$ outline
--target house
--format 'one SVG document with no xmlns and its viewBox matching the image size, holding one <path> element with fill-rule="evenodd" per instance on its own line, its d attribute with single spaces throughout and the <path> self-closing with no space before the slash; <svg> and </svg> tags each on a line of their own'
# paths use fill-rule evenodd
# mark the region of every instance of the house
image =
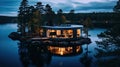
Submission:
<svg viewBox="0 0 120 67">
<path fill-rule="evenodd" d="M 56 40 L 60 39 L 59 40 L 69 39 L 73 39 L 74 40 L 82 37 L 82 30 L 83 26 L 81 25 L 67 24 L 62 24 L 58 26 L 42 26 L 40 30 L 40 36 L 45 37 L 52 39 L 58 39 Z"/>
</svg>

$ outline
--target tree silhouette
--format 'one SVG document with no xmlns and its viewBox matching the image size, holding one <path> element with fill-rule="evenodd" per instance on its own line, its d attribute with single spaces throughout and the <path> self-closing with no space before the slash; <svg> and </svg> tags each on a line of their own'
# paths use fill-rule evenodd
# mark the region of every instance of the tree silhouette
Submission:
<svg viewBox="0 0 120 67">
<path fill-rule="evenodd" d="M 118 24 L 114 26 L 106 31 L 101 33 L 101 34 L 98 35 L 98 37 L 103 39 L 104 37 L 104 41 L 103 42 L 107 44 L 104 44 L 108 46 L 109 45 L 114 45 L 112 44 L 119 46 L 120 46 L 120 24 Z"/>
<path fill-rule="evenodd" d="M 89 34 L 88 33 L 88 29 L 93 27 L 91 19 L 88 17 L 88 19 L 87 17 L 83 23 L 84 27 L 84 33 L 86 33 L 87 38 Z"/>
<path fill-rule="evenodd" d="M 113 11 L 118 12 L 119 14 L 120 10 L 120 0 L 119 0 L 115 6 L 114 5 Z"/>
<path fill-rule="evenodd" d="M 44 24 L 41 22 L 43 21 L 41 15 L 43 12 L 44 11 L 43 6 L 41 2 L 38 2 L 37 5 L 33 6 L 29 6 L 28 3 L 28 1 L 27 0 L 23 0 L 21 3 L 20 7 L 19 8 L 18 21 L 19 21 L 18 24 L 18 32 L 19 32 L 23 35 L 25 35 L 27 31 L 28 32 L 34 33 L 38 34 L 39 33 L 38 30 L 39 32 L 39 27 Z M 28 29 L 28 31 L 25 30 Z"/>
<path fill-rule="evenodd" d="M 42 15 L 44 12 L 44 7 L 43 6 L 45 5 L 42 5 L 42 2 L 37 2 L 36 6 L 35 4 L 37 10 L 38 9 L 40 12 Z"/>
<path fill-rule="evenodd" d="M 116 56 L 120 56 L 120 24 L 119 24 L 117 25 L 116 25 L 106 31 L 101 33 L 100 35 L 99 33 L 98 37 L 102 39 L 102 41 L 96 41 L 96 42 L 99 47 L 95 49 L 97 50 L 97 54 L 94 56 L 98 58 L 103 57 L 111 57 L 111 56 L 115 58 L 104 59 L 98 60 L 97 63 L 99 67 L 111 67 L 116 66 L 114 67 L 119 67 L 119 63 L 120 61 L 119 57 Z M 104 63 L 104 65 L 100 65 L 103 64 Z"/>
<path fill-rule="evenodd" d="M 19 42 L 19 46 L 18 50 L 20 58 L 21 61 L 24 67 L 28 67 L 32 65 L 33 66 L 34 65 L 36 67 L 44 67 L 46 64 L 47 66 L 51 63 L 52 57 L 52 56 L 50 52 L 48 51 L 47 46 L 41 46 L 38 44 L 28 44 L 30 45 L 21 42 L 20 44 Z"/>
<path fill-rule="evenodd" d="M 84 63 L 84 67 L 91 67 L 92 59 L 93 58 L 89 56 L 89 52 L 91 51 L 88 51 L 88 44 L 87 44 L 85 53 L 83 55 L 80 59 L 80 61 L 83 65 Z"/>
<path fill-rule="evenodd" d="M 57 24 L 56 22 L 57 25 L 64 24 L 66 22 L 66 18 L 63 14 L 62 8 L 61 10 L 60 8 L 57 12 L 57 22 L 56 20 Z"/>
<path fill-rule="evenodd" d="M 62 16 L 62 24 L 63 24 L 66 22 L 66 18 L 63 14 Z"/>
<path fill-rule="evenodd" d="M 53 25 L 53 21 L 55 14 L 53 10 L 52 12 L 52 9 L 50 5 L 48 3 L 45 7 L 45 15 L 47 23 L 47 25 L 53 26 L 51 25 Z"/>
<path fill-rule="evenodd" d="M 39 10 L 37 9 L 33 9 L 32 15 L 30 20 L 29 23 L 29 31 L 32 33 L 36 33 L 34 34 L 39 35 L 39 29 L 42 24 L 41 21 L 41 14 Z"/>
<path fill-rule="evenodd" d="M 74 21 L 74 16 L 75 18 L 74 14 L 75 10 L 70 10 L 69 15 L 70 19 L 69 17 L 71 23 L 72 22 Z"/>
<path fill-rule="evenodd" d="M 56 24 L 59 25 L 62 23 L 61 17 L 63 13 L 62 9 L 59 9 L 57 12 L 57 19 Z"/>
<path fill-rule="evenodd" d="M 19 6 L 19 10 L 18 13 L 19 11 L 18 18 L 18 22 L 19 20 L 18 25 L 19 28 L 18 31 L 19 33 L 20 31 L 21 35 L 25 35 L 25 29 L 28 21 L 29 21 L 28 17 L 29 18 L 28 14 L 29 16 L 29 8 L 28 1 L 27 0 L 23 0 L 21 3 L 20 8 Z"/>
</svg>

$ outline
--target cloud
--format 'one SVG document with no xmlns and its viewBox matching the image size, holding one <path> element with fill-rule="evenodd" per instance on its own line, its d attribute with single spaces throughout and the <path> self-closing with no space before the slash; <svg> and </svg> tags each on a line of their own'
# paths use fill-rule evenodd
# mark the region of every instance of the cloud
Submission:
<svg viewBox="0 0 120 67">
<path fill-rule="evenodd" d="M 108 10 L 108 12 L 112 11 L 113 8 L 116 3 L 116 1 L 111 1 L 109 2 L 91 2 L 87 4 L 85 4 L 86 6 L 83 5 L 81 6 L 76 7 L 77 12 L 78 11 L 82 10 L 83 11 L 91 11 L 89 10 L 94 11 L 96 12 L 97 11 L 105 12 L 103 11 L 107 12 Z"/>
<path fill-rule="evenodd" d="M 17 15 L 18 7 L 20 5 L 20 1 L 14 0 L 1 0 L 0 3 L 0 15 L 12 15 L 16 16 Z M 16 14 L 11 13 L 13 12 L 16 13 Z"/>
<path fill-rule="evenodd" d="M 56 8 L 56 6 L 59 7 L 60 7 L 64 10 L 62 11 L 68 12 L 72 9 L 74 9 L 76 13 L 77 12 L 100 12 L 98 11 L 103 12 L 108 12 L 106 11 L 111 12 L 113 8 L 116 3 L 116 1 L 109 0 L 109 1 L 104 0 L 104 1 L 99 2 L 100 0 L 97 2 L 91 2 L 87 3 L 77 2 L 75 1 L 71 3 L 68 2 L 67 4 L 60 3 L 55 6 L 53 6 L 53 8 Z M 93 1 L 94 0 L 92 0 L 92 1 Z"/>
<path fill-rule="evenodd" d="M 94 12 L 92 11 L 96 12 L 100 11 L 100 12 L 104 11 L 102 12 L 107 11 L 105 12 L 109 11 L 113 11 L 112 10 L 114 6 L 118 0 L 28 0 L 28 3 L 31 5 L 35 5 L 38 1 L 39 3 L 39 1 L 43 3 L 43 5 L 50 4 L 53 10 L 56 12 L 60 9 L 61 9 L 65 12 L 68 12 L 72 9 L 74 9 L 76 13 L 77 12 Z M 10 15 L 11 13 L 11 16 L 13 12 L 14 14 L 12 15 L 17 15 L 17 12 L 19 7 L 22 0 L 0 0 L 0 15 L 8 15 L 6 14 Z"/>
</svg>

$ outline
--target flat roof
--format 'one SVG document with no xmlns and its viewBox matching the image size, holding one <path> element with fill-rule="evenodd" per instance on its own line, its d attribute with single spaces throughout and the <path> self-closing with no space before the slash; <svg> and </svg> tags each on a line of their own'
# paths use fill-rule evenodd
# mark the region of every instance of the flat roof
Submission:
<svg viewBox="0 0 120 67">
<path fill-rule="evenodd" d="M 78 29 L 83 27 L 83 25 L 76 25 L 70 24 L 68 25 L 64 24 L 66 25 L 63 24 L 59 26 L 42 26 L 43 28 L 52 29 Z"/>
</svg>

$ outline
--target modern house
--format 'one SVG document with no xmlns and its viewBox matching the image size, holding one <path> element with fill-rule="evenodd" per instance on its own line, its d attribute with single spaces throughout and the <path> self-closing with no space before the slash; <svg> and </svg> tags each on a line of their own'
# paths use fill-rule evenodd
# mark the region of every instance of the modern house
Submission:
<svg viewBox="0 0 120 67">
<path fill-rule="evenodd" d="M 82 37 L 82 30 L 83 26 L 81 25 L 65 24 L 62 24 L 58 26 L 42 26 L 40 30 L 40 36 L 49 38 L 50 39 L 54 39 L 61 40 L 64 39 L 62 40 L 67 39 L 74 39 L 74 40 Z"/>
<path fill-rule="evenodd" d="M 12 33 L 8 36 L 13 39 L 15 38 L 17 40 L 30 43 L 36 43 L 40 44 L 44 45 L 42 44 L 49 45 L 58 45 L 56 46 L 60 45 L 58 46 L 69 45 L 78 45 L 87 44 L 91 43 L 91 42 L 90 38 L 85 38 L 82 33 L 83 31 L 83 27 L 82 25 L 70 24 L 62 24 L 58 26 L 53 25 L 55 26 L 42 26 L 40 27 L 38 33 L 40 34 L 36 36 L 27 35 L 23 36 L 19 35 L 19 33 Z"/>
<path fill-rule="evenodd" d="M 39 31 L 39 35 L 40 33 L 39 37 L 33 37 L 28 40 L 29 42 L 36 43 L 37 42 L 41 44 L 55 45 L 59 46 L 58 45 L 60 46 L 67 45 L 78 45 L 87 44 L 91 43 L 91 40 L 88 38 L 84 38 L 86 37 L 82 36 L 83 29 L 82 31 L 83 26 L 82 25 L 68 24 L 62 24 L 58 26 L 41 26 L 40 30 Z"/>
</svg>

